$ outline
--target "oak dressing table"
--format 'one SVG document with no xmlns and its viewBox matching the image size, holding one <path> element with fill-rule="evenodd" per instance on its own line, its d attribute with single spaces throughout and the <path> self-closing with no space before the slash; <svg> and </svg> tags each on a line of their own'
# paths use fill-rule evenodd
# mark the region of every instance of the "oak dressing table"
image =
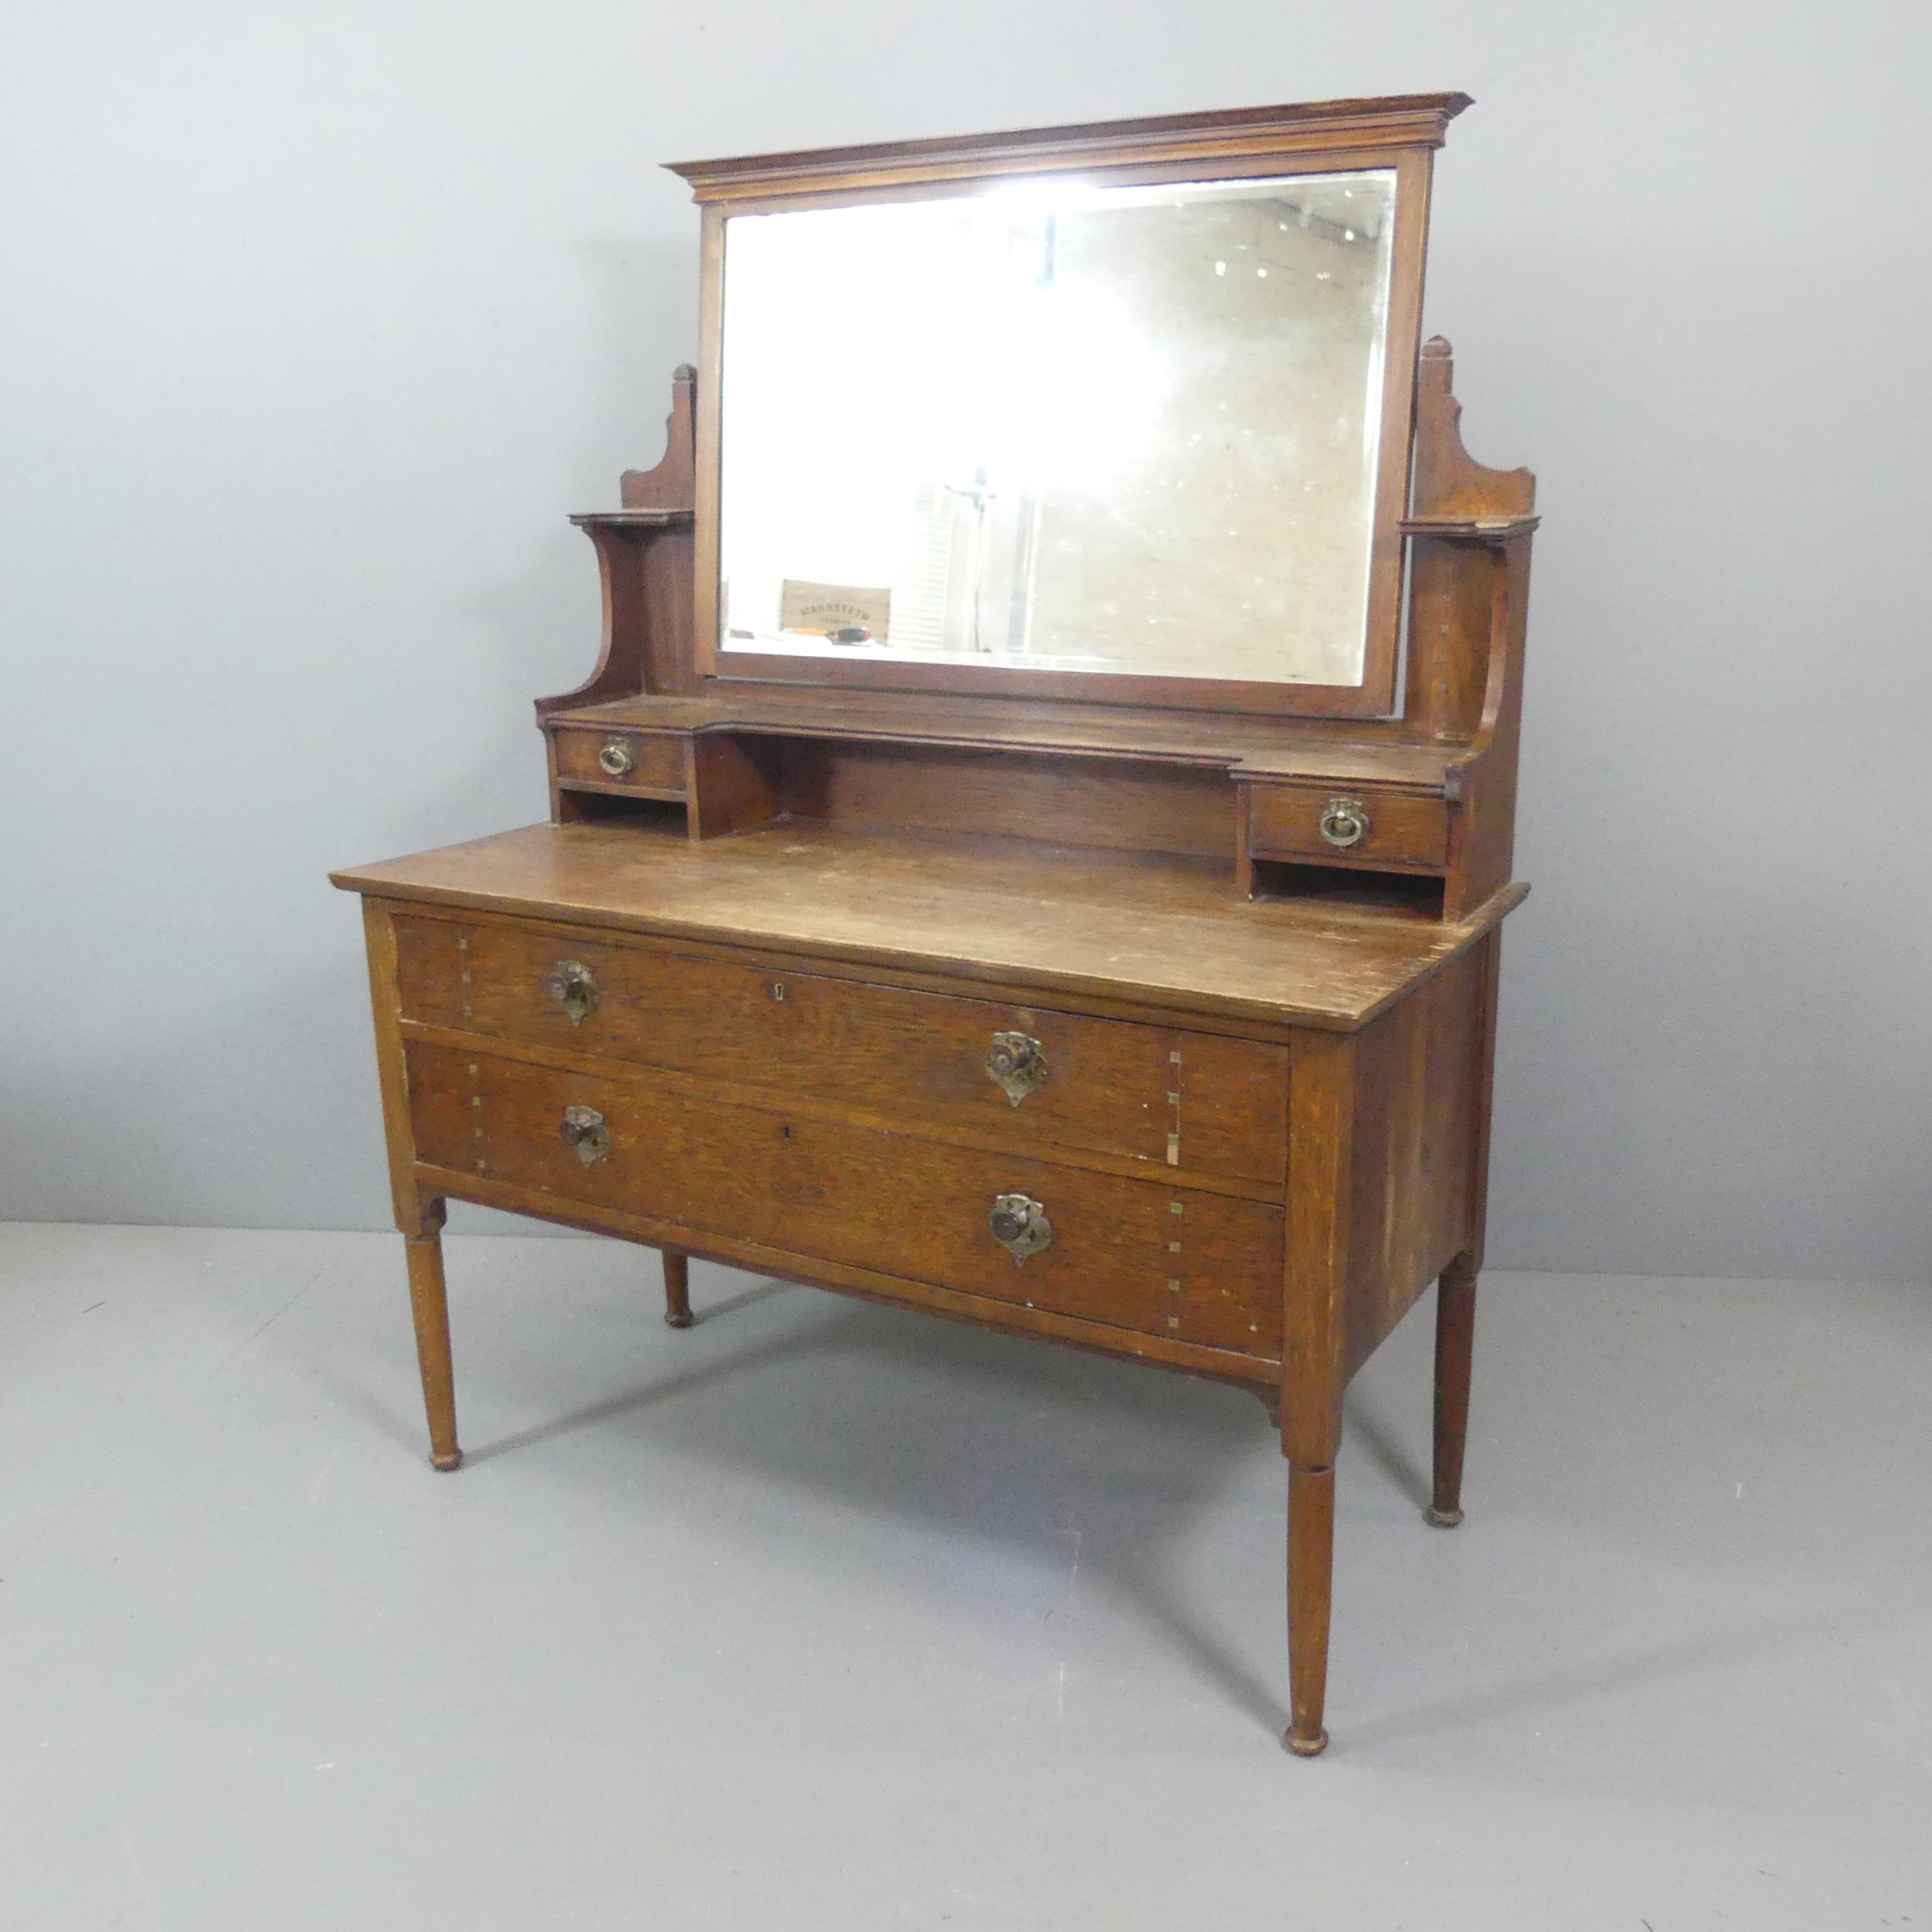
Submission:
<svg viewBox="0 0 1932 1932">
<path fill-rule="evenodd" d="M 1437 1291 L 1433 1523 L 1458 1522 L 1476 1282 L 1482 1246 L 1501 918 L 1523 896 L 1510 871 L 1533 479 L 1475 464 L 1460 443 L 1447 344 L 1418 339 L 1431 163 L 1459 94 L 1321 104 L 685 165 L 702 214 L 700 362 L 676 373 L 663 461 L 622 478 L 619 509 L 583 515 L 605 592 L 602 659 L 583 687 L 536 705 L 550 767 L 551 823 L 334 876 L 362 896 L 385 1124 L 436 1468 L 459 1464 L 440 1232 L 451 1197 L 633 1240 L 663 1251 L 668 1320 L 689 1325 L 688 1256 L 1246 1386 L 1274 1417 L 1289 1470 L 1290 1747 L 1322 1749 L 1335 1471 L 1345 1383 L 1432 1281 Z"/>
</svg>

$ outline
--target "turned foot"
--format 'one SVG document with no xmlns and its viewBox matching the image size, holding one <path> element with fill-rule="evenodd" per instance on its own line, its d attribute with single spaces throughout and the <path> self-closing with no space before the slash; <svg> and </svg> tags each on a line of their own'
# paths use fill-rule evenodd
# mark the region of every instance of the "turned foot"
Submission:
<svg viewBox="0 0 1932 1932">
<path fill-rule="evenodd" d="M 695 1319 L 689 1302 L 688 1258 L 683 1253 L 667 1248 L 662 1253 L 665 1300 L 665 1322 L 675 1330 L 692 1327 Z"/>
<path fill-rule="evenodd" d="M 1288 1621 L 1291 1723 L 1285 1739 L 1289 1750 L 1304 1757 L 1319 1754 L 1329 1742 L 1323 1724 L 1332 1584 L 1334 1514 L 1334 1468 L 1291 1464 L 1288 1536 Z"/>
</svg>

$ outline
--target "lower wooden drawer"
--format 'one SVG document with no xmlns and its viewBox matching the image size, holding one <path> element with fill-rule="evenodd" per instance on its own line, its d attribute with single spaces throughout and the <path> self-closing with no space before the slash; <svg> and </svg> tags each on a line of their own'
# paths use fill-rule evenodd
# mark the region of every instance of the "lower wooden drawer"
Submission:
<svg viewBox="0 0 1932 1932">
<path fill-rule="evenodd" d="M 417 1040 L 406 1047 L 413 1129 L 419 1162 L 550 1194 L 577 1207 L 608 1208 L 902 1278 L 1274 1361 L 1281 1354 L 1284 1223 L 1282 1208 L 1033 1159 L 924 1141 L 913 1136 L 702 1097 L 644 1073 L 584 1074 Z M 1052 1230 L 1049 1244 L 1017 1263 L 989 1226 L 996 1199 L 1010 1194 L 1039 1202 Z"/>
</svg>

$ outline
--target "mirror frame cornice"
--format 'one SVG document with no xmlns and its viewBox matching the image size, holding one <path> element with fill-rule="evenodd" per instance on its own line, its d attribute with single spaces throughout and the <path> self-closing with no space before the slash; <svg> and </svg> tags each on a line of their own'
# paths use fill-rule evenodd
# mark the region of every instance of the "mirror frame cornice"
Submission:
<svg viewBox="0 0 1932 1932">
<path fill-rule="evenodd" d="M 1403 519 L 1407 506 L 1432 162 L 1450 119 L 1469 104 L 1469 96 L 1454 93 L 1321 103 L 675 164 L 701 208 L 700 344 L 696 424 L 696 669 L 716 685 L 849 686 L 1316 717 L 1376 718 L 1394 714 L 1401 613 Z M 719 643 L 721 375 L 725 222 L 733 216 L 978 192 L 990 179 L 1054 174 L 1118 185 L 1374 169 L 1393 170 L 1396 196 L 1362 679 L 1359 685 L 1330 685 L 781 656 L 733 650 L 726 664 Z"/>
</svg>

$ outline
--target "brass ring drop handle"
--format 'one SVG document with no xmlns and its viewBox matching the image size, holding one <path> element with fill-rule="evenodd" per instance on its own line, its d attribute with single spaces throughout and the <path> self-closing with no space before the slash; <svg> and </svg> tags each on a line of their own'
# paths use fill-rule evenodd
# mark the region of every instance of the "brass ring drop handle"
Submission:
<svg viewBox="0 0 1932 1932">
<path fill-rule="evenodd" d="M 611 1138 L 603 1116 L 596 1110 L 577 1105 L 565 1108 L 560 1126 L 560 1134 L 565 1144 L 573 1149 L 581 1163 L 587 1168 L 608 1155 L 611 1149 Z"/>
<path fill-rule="evenodd" d="M 1372 823 L 1366 805 L 1359 799 L 1336 796 L 1328 800 L 1318 824 L 1321 837 L 1333 847 L 1345 849 L 1355 845 L 1367 835 Z"/>
<path fill-rule="evenodd" d="M 1001 1087 L 1015 1108 L 1030 1094 L 1046 1083 L 1049 1072 L 1039 1041 L 1026 1033 L 1015 1031 L 996 1032 L 983 1064 L 988 1077 Z"/>
<path fill-rule="evenodd" d="M 1006 1193 L 995 1197 L 988 1224 L 994 1239 L 1012 1256 L 1017 1267 L 1051 1244 L 1054 1232 L 1042 1203 L 1020 1193 Z"/>
<path fill-rule="evenodd" d="M 580 1026 L 584 1018 L 598 1005 L 599 990 L 590 970 L 578 961 L 560 960 L 539 984 L 543 995 L 560 1005 L 574 1026 Z"/>
<path fill-rule="evenodd" d="M 623 738 L 613 737 L 603 745 L 598 752 L 598 764 L 602 770 L 611 778 L 621 778 L 628 774 L 634 768 L 635 757 L 631 745 Z"/>
</svg>

